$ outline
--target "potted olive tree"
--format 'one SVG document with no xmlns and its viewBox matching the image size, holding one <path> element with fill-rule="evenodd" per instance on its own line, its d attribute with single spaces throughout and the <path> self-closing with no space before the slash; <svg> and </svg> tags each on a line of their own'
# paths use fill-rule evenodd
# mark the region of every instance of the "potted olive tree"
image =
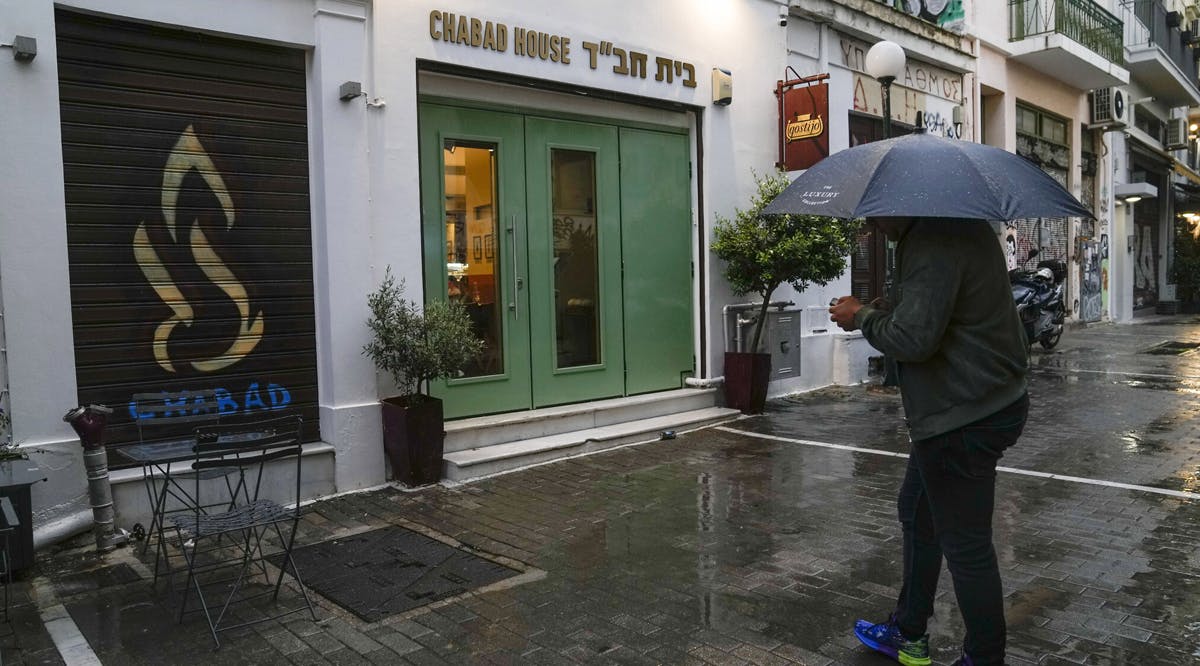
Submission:
<svg viewBox="0 0 1200 666">
<path fill-rule="evenodd" d="M 403 297 L 404 284 L 396 282 L 389 267 L 378 290 L 367 296 L 370 313 L 367 323 L 373 338 L 362 350 L 380 370 L 390 374 L 401 394 L 381 400 L 383 423 L 384 448 L 392 468 L 393 478 L 407 485 L 423 485 L 437 482 L 441 475 L 444 436 L 442 401 L 428 394 L 430 381 L 453 376 L 481 352 L 483 344 L 474 334 L 469 316 L 461 305 L 453 302 L 431 301 L 422 308 Z"/>
<path fill-rule="evenodd" d="M 748 352 L 737 350 L 724 354 L 726 403 L 746 413 L 760 413 L 764 406 L 770 374 L 770 354 L 760 352 L 760 341 L 771 297 L 776 288 L 785 282 L 802 293 L 812 282 L 822 286 L 843 274 L 860 222 L 813 215 L 762 215 L 761 210 L 786 188 L 788 181 L 783 171 L 769 176 L 755 178 L 757 188 L 747 210 L 737 209 L 733 220 L 717 215 L 712 251 L 726 263 L 723 273 L 736 295 L 755 294 L 761 299 Z"/>
</svg>

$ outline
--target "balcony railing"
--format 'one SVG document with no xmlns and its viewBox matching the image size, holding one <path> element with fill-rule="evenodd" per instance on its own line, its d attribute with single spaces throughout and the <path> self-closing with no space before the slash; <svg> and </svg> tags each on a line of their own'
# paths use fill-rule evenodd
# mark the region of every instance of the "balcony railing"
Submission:
<svg viewBox="0 0 1200 666">
<path fill-rule="evenodd" d="M 1017 41 L 1036 36 L 1055 33 L 1063 35 L 1115 64 L 1124 65 L 1122 21 L 1090 0 L 1009 0 L 1010 41 Z"/>
<path fill-rule="evenodd" d="M 1160 0 L 1133 0 L 1133 14 L 1135 18 L 1127 28 L 1129 37 L 1126 43 L 1134 49 L 1146 46 L 1157 46 L 1167 58 L 1177 66 L 1186 80 L 1195 83 L 1197 79 L 1197 64 L 1191 53 L 1191 46 L 1184 42 L 1182 33 L 1179 27 L 1172 27 L 1168 19 L 1168 12 Z"/>
</svg>

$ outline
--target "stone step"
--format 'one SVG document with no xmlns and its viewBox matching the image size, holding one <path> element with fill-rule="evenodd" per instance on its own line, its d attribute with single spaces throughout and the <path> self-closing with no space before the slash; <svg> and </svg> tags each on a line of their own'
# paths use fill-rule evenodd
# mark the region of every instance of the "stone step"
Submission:
<svg viewBox="0 0 1200 666">
<path fill-rule="evenodd" d="M 717 389 L 686 388 L 636 396 L 617 398 L 517 412 L 448 421 L 445 425 L 444 452 L 450 453 L 596 428 L 615 424 L 711 407 L 717 403 Z"/>
<path fill-rule="evenodd" d="M 740 414 L 739 410 L 717 407 L 704 408 L 543 436 L 448 453 L 443 455 L 443 478 L 459 482 L 576 455 L 591 453 L 622 445 L 659 439 L 664 431 L 675 431 L 735 420 Z"/>
</svg>

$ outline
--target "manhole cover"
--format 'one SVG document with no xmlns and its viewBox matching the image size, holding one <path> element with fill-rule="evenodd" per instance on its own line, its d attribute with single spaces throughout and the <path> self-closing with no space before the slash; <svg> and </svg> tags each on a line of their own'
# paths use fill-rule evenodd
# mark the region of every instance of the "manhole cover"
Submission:
<svg viewBox="0 0 1200 666">
<path fill-rule="evenodd" d="M 1181 355 L 1189 353 L 1200 347 L 1200 343 L 1193 342 L 1169 341 L 1154 346 L 1142 351 L 1141 353 L 1157 355 Z"/>
<path fill-rule="evenodd" d="M 402 527 L 392 526 L 296 549 L 292 554 L 307 586 L 366 621 L 371 622 L 505 579 L 520 572 Z M 278 566 L 282 559 L 277 556 L 273 560 Z"/>
</svg>

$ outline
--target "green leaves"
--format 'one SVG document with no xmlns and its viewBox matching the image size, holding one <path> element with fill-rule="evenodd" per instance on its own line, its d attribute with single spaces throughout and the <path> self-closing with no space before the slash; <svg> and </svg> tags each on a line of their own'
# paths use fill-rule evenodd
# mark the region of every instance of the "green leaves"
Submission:
<svg viewBox="0 0 1200 666">
<path fill-rule="evenodd" d="M 731 220 L 718 215 L 711 247 L 713 252 L 727 263 L 723 273 L 736 294 L 756 293 L 766 303 L 779 284 L 789 283 L 798 291 L 804 291 L 811 284 L 824 285 L 843 274 L 846 268 L 846 258 L 851 252 L 860 221 L 808 215 L 761 215 L 762 209 L 784 190 L 789 183 L 784 172 L 777 172 L 769 177 L 755 178 L 757 189 L 747 210 L 738 209 Z M 760 317 L 754 337 L 757 342 L 763 323 Z"/>
<path fill-rule="evenodd" d="M 824 285 L 843 274 L 860 222 L 819 216 L 803 215 L 762 215 L 761 210 L 787 187 L 788 181 L 783 171 L 770 176 L 756 179 L 757 189 L 748 210 L 738 209 L 733 220 L 717 216 L 712 251 L 727 263 L 724 274 L 737 294 L 757 293 L 766 301 L 777 286 L 786 282 L 801 292 L 811 284 Z"/>
<path fill-rule="evenodd" d="M 378 290 L 368 295 L 368 305 L 371 315 L 366 322 L 373 338 L 362 350 L 379 368 L 392 376 L 398 388 L 406 395 L 420 394 L 422 385 L 431 380 L 454 375 L 469 361 L 481 353 L 484 343 L 474 335 L 468 314 L 460 304 L 437 301 L 428 302 L 422 311 L 415 302 L 403 298 L 404 282 L 397 284 L 389 268 Z"/>
</svg>

